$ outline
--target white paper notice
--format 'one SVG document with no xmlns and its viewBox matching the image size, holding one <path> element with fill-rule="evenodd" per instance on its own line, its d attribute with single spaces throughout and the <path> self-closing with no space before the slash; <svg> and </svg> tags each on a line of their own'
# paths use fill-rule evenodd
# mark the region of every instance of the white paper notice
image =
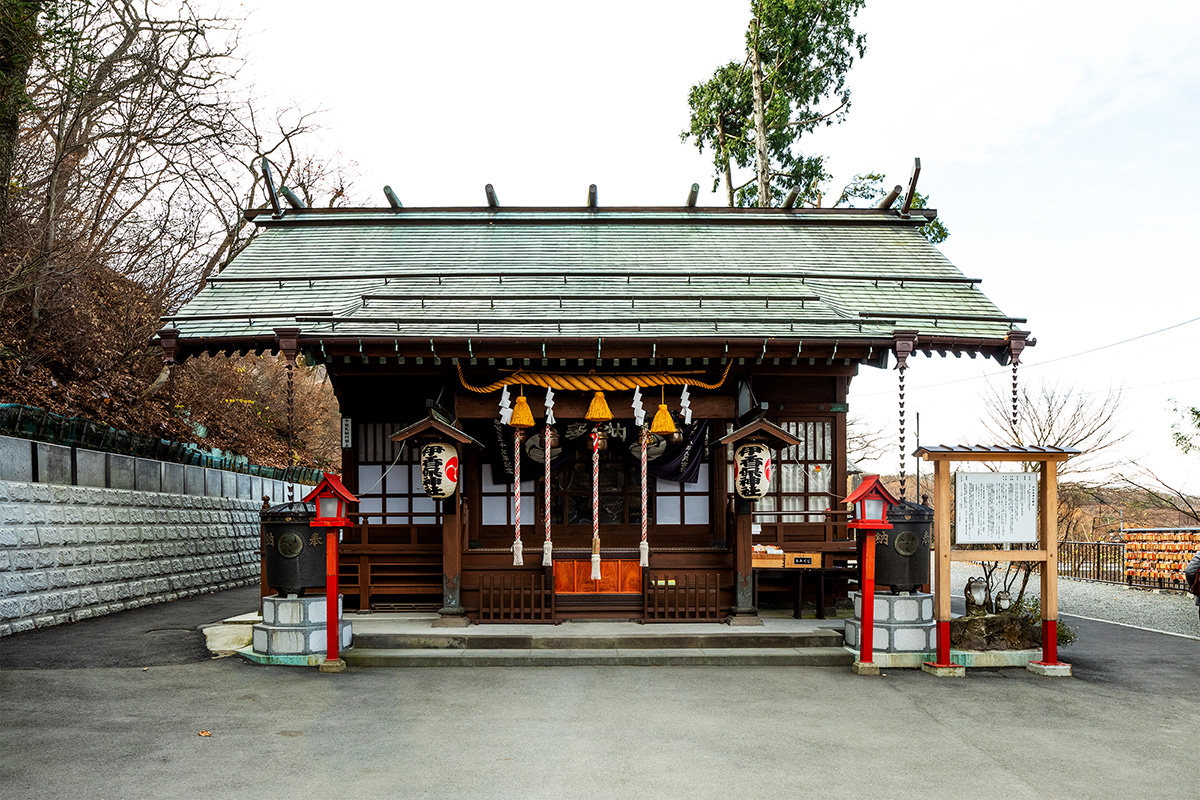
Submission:
<svg viewBox="0 0 1200 800">
<path fill-rule="evenodd" d="M 1037 507 L 1038 475 L 1034 473 L 974 473 L 958 472 L 956 476 L 956 493 L 955 504 L 956 532 L 955 539 L 958 544 L 1015 543 L 1037 543 Z"/>
</svg>

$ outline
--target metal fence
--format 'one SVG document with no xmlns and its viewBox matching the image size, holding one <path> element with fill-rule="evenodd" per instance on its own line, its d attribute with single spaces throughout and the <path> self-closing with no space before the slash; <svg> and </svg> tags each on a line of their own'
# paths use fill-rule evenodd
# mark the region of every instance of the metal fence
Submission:
<svg viewBox="0 0 1200 800">
<path fill-rule="evenodd" d="M 193 444 L 176 442 L 116 429 L 81 417 L 66 417 L 37 408 L 16 404 L 0 404 L 0 435 L 71 447 L 243 473 L 274 480 L 314 485 L 324 476 L 322 471 L 307 467 L 280 468 L 251 464 L 244 458 L 228 453 L 206 451 Z"/>
<path fill-rule="evenodd" d="M 1125 583 L 1125 544 L 1121 542 L 1105 542 L 1064 541 L 1058 543 L 1058 576 L 1096 581 L 1116 583 Z"/>
</svg>

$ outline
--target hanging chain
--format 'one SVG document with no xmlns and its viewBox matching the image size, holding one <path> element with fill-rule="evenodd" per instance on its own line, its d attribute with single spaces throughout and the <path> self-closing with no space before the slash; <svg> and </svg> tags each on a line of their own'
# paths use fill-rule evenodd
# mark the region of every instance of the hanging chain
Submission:
<svg viewBox="0 0 1200 800">
<path fill-rule="evenodd" d="M 286 366 L 287 394 L 287 426 L 288 468 L 292 467 L 295 461 L 294 440 L 294 364 L 289 361 Z M 288 485 L 288 501 L 292 502 L 294 498 L 294 484 L 289 480 Z"/>
<path fill-rule="evenodd" d="M 1014 359 L 1012 363 L 1012 430 L 1014 437 L 1018 437 L 1018 361 Z"/>
<path fill-rule="evenodd" d="M 906 473 L 905 468 L 906 464 L 905 449 L 905 377 L 906 365 L 898 365 L 899 379 L 898 406 L 900 462 L 899 474 L 900 484 L 900 499 L 904 502 L 906 491 Z"/>
</svg>

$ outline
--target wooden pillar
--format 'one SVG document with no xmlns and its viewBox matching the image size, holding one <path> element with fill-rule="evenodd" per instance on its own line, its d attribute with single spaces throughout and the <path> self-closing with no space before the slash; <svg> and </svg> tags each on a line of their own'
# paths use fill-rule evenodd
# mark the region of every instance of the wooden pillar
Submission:
<svg viewBox="0 0 1200 800">
<path fill-rule="evenodd" d="M 735 501 L 735 528 L 733 532 L 733 539 L 735 575 L 735 598 L 733 612 L 729 619 L 729 624 L 742 625 L 762 625 L 761 619 L 757 615 L 757 609 L 753 603 L 752 530 L 752 502 L 738 498 Z"/>
<path fill-rule="evenodd" d="M 465 616 L 461 600 L 462 574 L 463 513 L 461 508 L 463 491 L 461 486 L 453 496 L 442 501 L 443 519 L 442 553 L 443 567 L 443 606 L 438 612 L 440 618 L 434 622 L 435 627 L 454 627 L 468 625 L 469 621 Z"/>
<path fill-rule="evenodd" d="M 1043 664 L 1057 664 L 1057 619 L 1058 615 L 1057 576 L 1057 462 L 1047 460 L 1041 463 L 1041 479 L 1039 487 L 1039 538 L 1041 547 L 1045 552 L 1045 560 L 1042 565 L 1041 582 L 1041 616 L 1043 623 Z"/>
<path fill-rule="evenodd" d="M 951 665 L 949 622 L 951 618 L 951 569 L 950 498 L 951 486 L 949 461 L 939 459 L 934 462 L 934 536 L 935 558 L 935 613 L 937 636 L 937 657 L 936 666 L 947 666 Z"/>
</svg>

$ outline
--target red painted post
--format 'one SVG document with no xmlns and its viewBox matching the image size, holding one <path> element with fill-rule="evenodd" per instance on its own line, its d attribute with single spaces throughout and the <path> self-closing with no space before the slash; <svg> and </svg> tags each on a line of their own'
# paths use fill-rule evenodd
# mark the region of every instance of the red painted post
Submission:
<svg viewBox="0 0 1200 800">
<path fill-rule="evenodd" d="M 339 659 L 339 627 L 340 620 L 338 598 L 338 546 L 342 528 L 330 529 L 326 539 L 327 557 L 327 661 L 334 662 Z"/>
<path fill-rule="evenodd" d="M 950 657 L 950 640 L 949 621 L 937 621 L 937 662 L 933 666 L 953 666 Z"/>
<path fill-rule="evenodd" d="M 1053 665 L 1058 663 L 1057 656 L 1057 620 L 1043 620 L 1043 630 L 1042 634 L 1043 642 L 1043 658 L 1041 663 L 1048 665 Z"/>
<path fill-rule="evenodd" d="M 875 531 L 865 531 L 863 546 L 862 585 L 862 625 L 860 639 L 860 663 L 873 663 L 874 588 L 875 584 Z"/>
</svg>

